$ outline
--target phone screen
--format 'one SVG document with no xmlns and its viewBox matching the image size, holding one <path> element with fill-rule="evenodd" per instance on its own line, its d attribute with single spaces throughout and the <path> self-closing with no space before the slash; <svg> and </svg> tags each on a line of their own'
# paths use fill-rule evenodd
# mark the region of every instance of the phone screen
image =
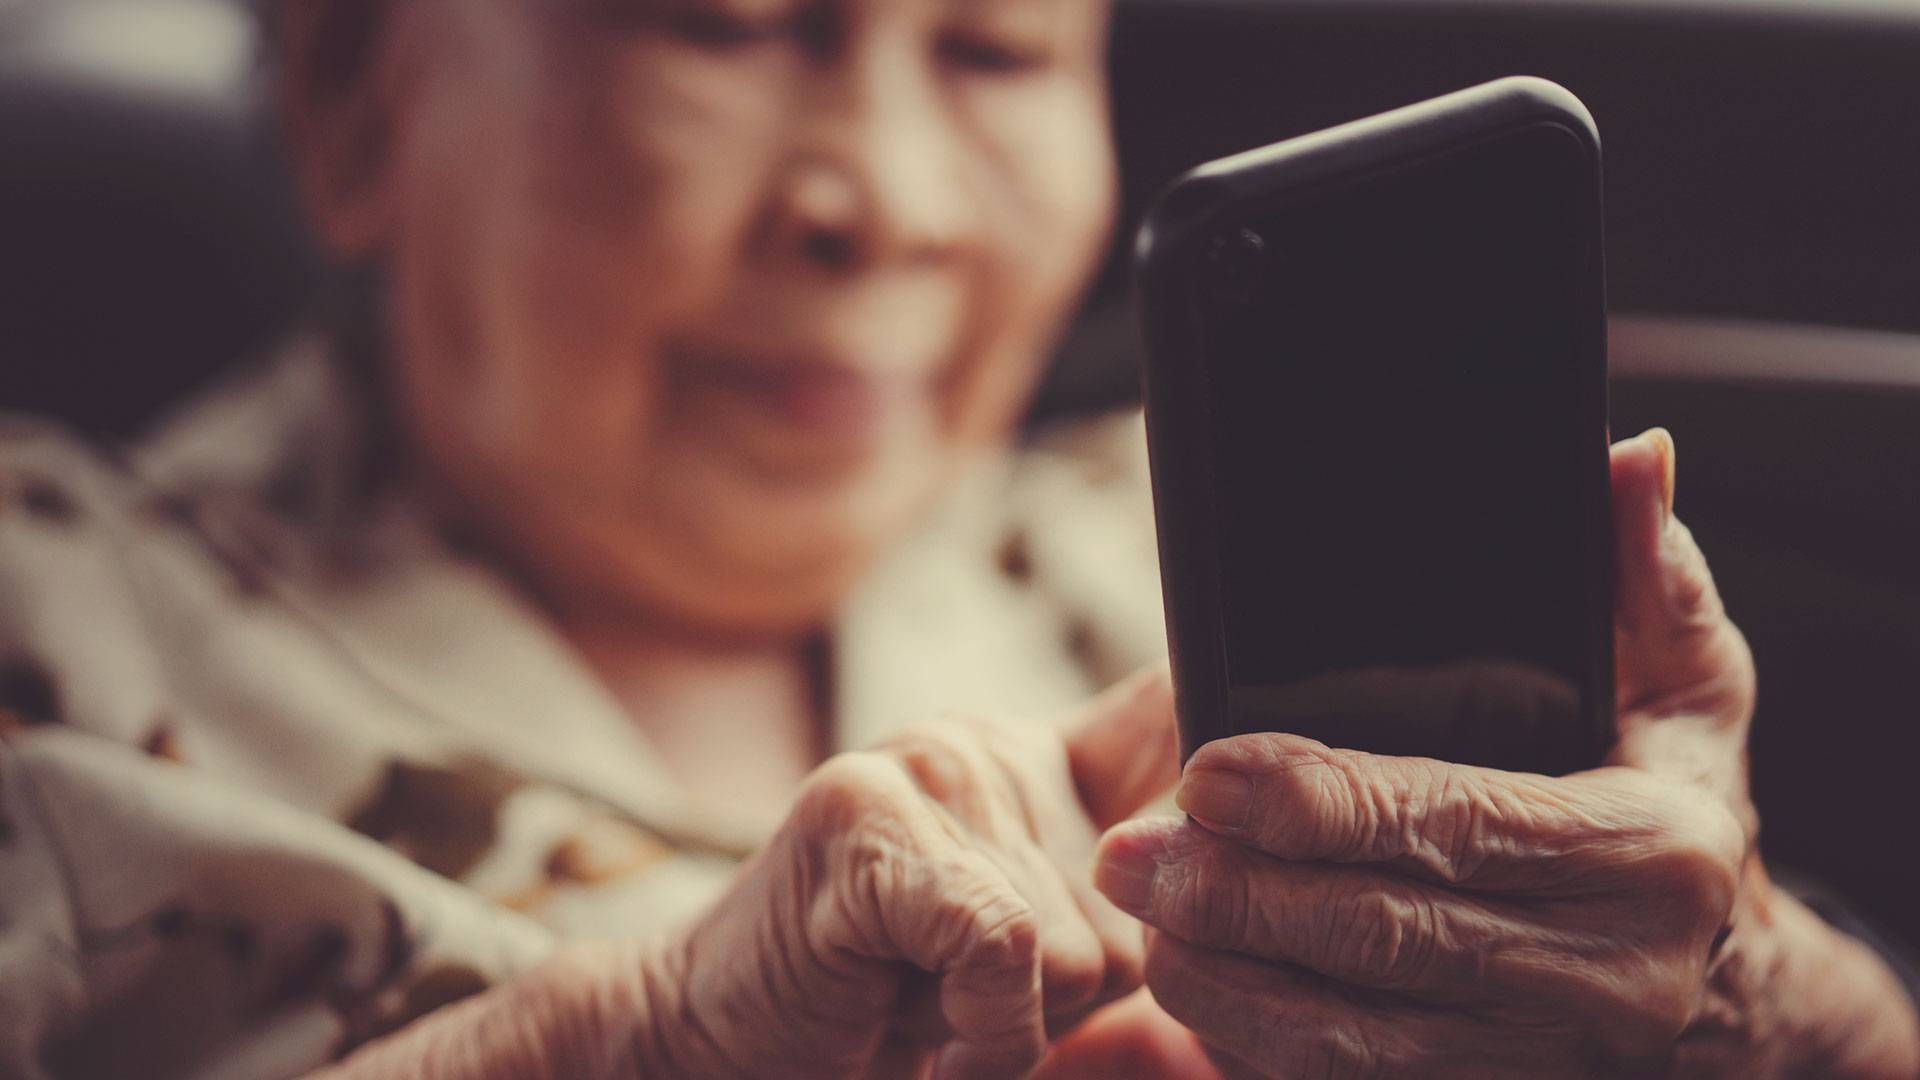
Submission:
<svg viewBox="0 0 1920 1080">
<path fill-rule="evenodd" d="M 1610 624 L 1605 587 L 1595 589 L 1591 506 L 1606 478 L 1590 457 L 1604 436 L 1593 396 L 1597 302 L 1591 234 L 1592 166 L 1568 131 L 1546 123 L 1301 199 L 1247 219 L 1237 241 L 1258 252 L 1257 270 L 1208 330 L 1210 401 L 1221 531 L 1221 595 L 1229 710 L 1237 730 L 1290 729 L 1339 743 L 1466 760 L 1541 760 L 1541 741 L 1561 740 L 1593 713 L 1597 693 L 1594 626 Z"/>
</svg>

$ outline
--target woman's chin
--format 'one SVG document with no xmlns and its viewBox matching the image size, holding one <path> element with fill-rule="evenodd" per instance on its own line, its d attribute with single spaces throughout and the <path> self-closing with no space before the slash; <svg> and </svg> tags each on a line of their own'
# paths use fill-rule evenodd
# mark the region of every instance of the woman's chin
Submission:
<svg viewBox="0 0 1920 1080">
<path fill-rule="evenodd" d="M 876 432 L 837 438 L 808 432 L 804 438 L 778 425 L 727 427 L 716 422 L 712 444 L 687 439 L 672 453 L 657 455 L 643 504 L 632 507 L 636 529 L 670 528 L 692 557 L 719 559 L 753 573 L 776 577 L 806 575 L 806 568 L 864 563 L 873 552 L 899 538 L 948 483 L 955 454 L 941 439 L 928 410 L 915 409 Z"/>
<path fill-rule="evenodd" d="M 737 414 L 680 415 L 646 440 L 603 439 L 607 453 L 588 453 L 587 440 L 556 432 L 541 470 L 495 469 L 462 485 L 469 509 L 512 538 L 515 560 L 535 578 L 534 589 L 564 609 L 592 608 L 603 618 L 673 621 L 703 635 L 760 636 L 814 630 L 830 619 L 880 554 L 907 534 L 948 485 L 958 455 L 940 437 L 926 405 L 915 404 L 873 437 L 797 439 L 793 427 Z"/>
<path fill-rule="evenodd" d="M 833 370 L 727 380 L 712 372 L 679 400 L 659 434 L 692 457 L 699 456 L 717 468 L 735 470 L 776 497 L 789 487 L 802 500 L 819 489 L 862 485 L 867 475 L 893 467 L 890 460 L 902 454 L 923 458 L 915 449 L 938 438 L 933 386 L 927 379 L 856 376 L 843 371 Z"/>
<path fill-rule="evenodd" d="M 786 639 L 816 632 L 830 623 L 868 563 L 850 553 L 842 561 L 794 566 L 792 572 L 773 574 L 741 567 L 729 568 L 713 558 L 679 565 L 627 566 L 612 584 L 623 597 L 629 613 L 691 636 L 732 640 Z"/>
<path fill-rule="evenodd" d="M 811 632 L 828 623 L 879 556 L 916 524 L 925 506 L 940 489 L 923 468 L 910 475 L 880 475 L 858 471 L 833 483 L 763 485 L 736 477 L 679 485 L 669 498 L 602 522 L 569 559 L 576 573 L 588 578 L 577 591 L 597 594 L 604 603 L 622 603 L 639 617 L 668 619 L 702 636 L 765 637 Z"/>
</svg>

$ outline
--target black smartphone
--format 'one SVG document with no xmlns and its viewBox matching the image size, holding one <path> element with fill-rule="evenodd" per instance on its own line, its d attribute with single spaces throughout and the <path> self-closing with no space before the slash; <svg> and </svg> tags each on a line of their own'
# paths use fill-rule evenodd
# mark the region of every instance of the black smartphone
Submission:
<svg viewBox="0 0 1920 1080">
<path fill-rule="evenodd" d="M 1148 354 L 1144 379 L 1161 566 L 1184 755 L 1210 740 L 1250 731 L 1291 731 L 1346 748 L 1556 774 L 1596 765 L 1611 743 L 1614 688 L 1600 146 L 1591 115 L 1569 91 L 1542 79 L 1514 77 L 1208 164 L 1175 181 L 1149 213 L 1137 237 L 1136 276 Z"/>
</svg>

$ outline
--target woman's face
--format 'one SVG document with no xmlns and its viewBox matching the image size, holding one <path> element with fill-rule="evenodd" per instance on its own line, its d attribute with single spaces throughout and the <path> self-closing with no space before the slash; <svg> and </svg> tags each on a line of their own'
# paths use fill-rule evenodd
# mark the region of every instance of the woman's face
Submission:
<svg viewBox="0 0 1920 1080">
<path fill-rule="evenodd" d="M 368 159 L 350 181 L 336 164 L 315 202 L 322 229 L 348 254 L 379 256 L 389 271 L 398 412 L 434 478 L 550 591 L 644 609 L 714 632 L 780 633 L 819 621 L 883 546 L 897 537 L 968 455 L 1005 437 L 1106 239 L 1114 188 L 1103 85 L 1104 3 L 1079 0 L 413 0 L 391 5 L 365 81 L 376 88 L 349 128 L 316 140 Z"/>
</svg>

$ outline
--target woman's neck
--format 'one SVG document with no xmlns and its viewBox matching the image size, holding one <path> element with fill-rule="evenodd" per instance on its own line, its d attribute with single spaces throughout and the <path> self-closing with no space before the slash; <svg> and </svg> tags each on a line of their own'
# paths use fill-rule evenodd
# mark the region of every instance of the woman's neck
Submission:
<svg viewBox="0 0 1920 1080">
<path fill-rule="evenodd" d="M 670 771 L 684 784 L 694 811 L 743 827 L 770 828 L 779 822 L 798 783 L 830 750 L 826 647 L 822 636 L 734 644 L 676 636 L 629 622 L 575 619 L 561 628 L 653 745 Z"/>
<path fill-rule="evenodd" d="M 690 808 L 742 828 L 778 823 L 801 779 L 830 751 L 829 653 L 825 629 L 776 634 L 721 633 L 611 598 L 609 591 L 570 572 L 566 563 L 514 542 L 516 537 L 491 529 L 453 489 L 426 470 L 416 483 L 449 542 L 512 569 L 531 602 L 544 610 L 658 752 L 666 767 L 685 787 Z"/>
</svg>

